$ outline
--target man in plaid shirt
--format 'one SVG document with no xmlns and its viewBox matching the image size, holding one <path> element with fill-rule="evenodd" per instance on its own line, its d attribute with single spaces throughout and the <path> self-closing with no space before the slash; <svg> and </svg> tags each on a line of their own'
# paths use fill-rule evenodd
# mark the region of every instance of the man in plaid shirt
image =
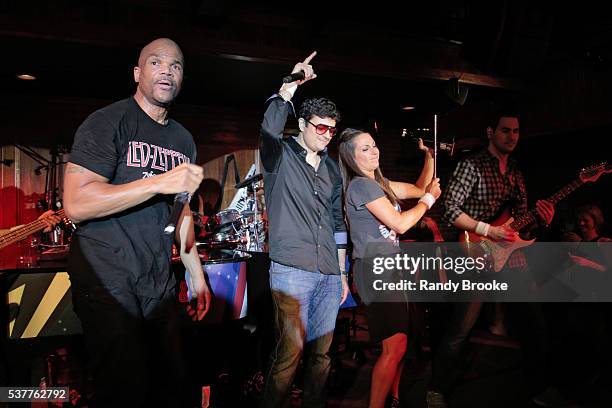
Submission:
<svg viewBox="0 0 612 408">
<path fill-rule="evenodd" d="M 505 208 L 510 207 L 515 217 L 527 212 L 527 197 L 524 179 L 515 160 L 509 157 L 515 148 L 519 138 L 519 119 L 517 113 L 498 111 L 491 119 L 486 130 L 489 143 L 487 148 L 459 162 L 446 189 L 443 199 L 445 207 L 444 218 L 458 229 L 476 233 L 496 241 L 515 241 L 518 237 L 518 232 L 507 226 L 492 226 L 488 223 L 496 219 Z M 429 408 L 446 408 L 445 396 L 449 394 L 458 375 L 458 370 L 469 335 L 480 314 L 482 302 L 456 303 L 446 330 L 433 363 L 431 384 L 427 396 L 427 404 Z M 535 338 L 526 330 L 520 330 L 529 337 L 522 336 L 522 347 L 528 356 L 528 364 L 534 364 L 533 374 L 541 379 L 545 378 L 541 370 L 547 368 L 547 353 L 541 338 Z M 526 324 L 539 329 L 542 328 L 541 311 L 537 304 L 514 304 L 517 313 Z M 542 199 L 535 205 L 542 224 L 549 225 L 554 215 L 554 208 L 552 204 Z M 514 252 L 504 269 L 526 269 L 527 265 L 524 256 L 521 252 Z M 537 384 L 534 380 L 533 394 L 541 392 L 546 384 Z"/>
<path fill-rule="evenodd" d="M 519 137 L 518 119 L 513 117 L 504 117 L 500 136 L 505 138 L 492 138 L 496 133 L 489 126 L 487 130 L 490 141 L 490 147 L 460 161 L 452 176 L 443 199 L 445 207 L 444 219 L 459 229 L 482 234 L 488 227 L 487 236 L 495 240 L 513 241 L 518 234 L 507 226 L 486 227 L 486 223 L 494 221 L 505 208 L 511 208 L 514 217 L 520 216 L 526 213 L 528 209 L 526 188 L 523 176 L 516 161 L 508 155 L 514 148 Z M 508 261 L 507 268 L 518 268 L 526 266 L 526 261 L 522 252 L 515 252 Z M 540 200 L 537 205 L 543 207 L 542 211 L 551 211 L 554 215 L 554 209 L 550 203 Z M 510 152 L 504 154 L 497 154 L 502 148 Z M 482 231 L 478 228 L 479 224 L 484 226 Z"/>
</svg>

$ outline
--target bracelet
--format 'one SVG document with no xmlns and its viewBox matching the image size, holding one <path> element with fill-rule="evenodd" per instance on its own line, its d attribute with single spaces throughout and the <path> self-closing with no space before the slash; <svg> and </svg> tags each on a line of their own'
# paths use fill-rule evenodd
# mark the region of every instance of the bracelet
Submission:
<svg viewBox="0 0 612 408">
<path fill-rule="evenodd" d="M 287 102 L 291 100 L 291 95 L 287 90 L 281 89 L 278 93 L 285 102 Z"/>
<path fill-rule="evenodd" d="M 347 276 L 348 278 L 348 272 L 345 270 L 340 270 L 340 275 L 343 276 Z"/>
<path fill-rule="evenodd" d="M 424 203 L 430 210 L 432 206 L 433 206 L 436 200 L 433 196 L 433 195 L 429 193 L 425 193 L 419 200 L 419 203 Z"/>
<path fill-rule="evenodd" d="M 487 237 L 489 232 L 490 226 L 490 224 L 479 221 L 475 229 L 476 234 Z"/>
</svg>

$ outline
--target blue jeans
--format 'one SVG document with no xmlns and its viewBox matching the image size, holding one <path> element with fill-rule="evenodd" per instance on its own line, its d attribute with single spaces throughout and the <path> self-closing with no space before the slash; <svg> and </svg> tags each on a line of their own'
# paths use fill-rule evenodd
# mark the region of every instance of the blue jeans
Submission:
<svg viewBox="0 0 612 408">
<path fill-rule="evenodd" d="M 304 382 L 303 407 L 324 407 L 326 403 L 326 385 L 331 363 L 329 353 L 342 293 L 341 277 L 337 275 L 328 275 L 311 272 L 272 262 L 270 269 L 270 282 L 275 312 L 275 326 L 278 344 L 272 354 L 262 401 L 262 407 L 277 408 L 289 407 L 290 401 L 290 391 L 303 350 L 306 346 L 306 357 L 304 363 Z"/>
</svg>

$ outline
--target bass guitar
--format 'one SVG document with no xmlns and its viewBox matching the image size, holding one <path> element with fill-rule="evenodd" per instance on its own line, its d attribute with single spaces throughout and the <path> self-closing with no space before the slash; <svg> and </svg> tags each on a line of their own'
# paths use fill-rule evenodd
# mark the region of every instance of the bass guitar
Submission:
<svg viewBox="0 0 612 408">
<path fill-rule="evenodd" d="M 46 217 L 36 220 L 27 224 L 22 225 L 0 234 L 0 249 L 4 248 L 12 244 L 20 241 L 26 238 L 30 235 L 42 230 L 46 228 L 48 224 L 45 221 Z M 66 219 L 66 217 L 63 209 L 62 209 L 53 214 L 63 219 Z M 49 215 L 50 218 L 53 215 Z"/>
</svg>

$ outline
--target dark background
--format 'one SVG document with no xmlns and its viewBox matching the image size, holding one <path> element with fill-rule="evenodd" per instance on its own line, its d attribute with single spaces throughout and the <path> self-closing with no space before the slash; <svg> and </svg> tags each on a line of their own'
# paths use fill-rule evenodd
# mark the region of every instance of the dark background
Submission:
<svg viewBox="0 0 612 408">
<path fill-rule="evenodd" d="M 195 136 L 201 163 L 237 150 L 256 147 L 264 100 L 280 86 L 280 79 L 313 50 L 319 53 L 312 62 L 319 77 L 298 91 L 296 102 L 310 96 L 327 96 L 336 101 L 344 116 L 340 125 L 371 129 L 382 151 L 382 167 L 388 178 L 414 180 L 422 160 L 410 138 L 401 138 L 402 129 L 432 128 L 433 114 L 438 113 L 440 140 L 456 139 L 457 153 L 452 159 L 442 153 L 438 162 L 443 184 L 461 153 L 485 144 L 483 115 L 492 103 L 514 102 L 522 109 L 521 139 L 516 154 L 526 175 L 531 199 L 544 197 L 571 180 L 581 167 L 610 157 L 609 138 L 612 123 L 612 17 L 597 3 L 500 2 L 442 1 L 396 3 L 383 0 L 365 5 L 313 1 L 307 4 L 273 1 L 259 3 L 246 1 L 166 0 L 93 1 L 52 0 L 43 2 L 0 1 L 0 46 L 4 54 L 0 66 L 1 108 L 0 135 L 3 145 L 15 143 L 44 147 L 70 145 L 76 128 L 91 111 L 134 93 L 132 70 L 142 46 L 156 37 L 167 36 L 178 42 L 186 57 L 186 78 L 173 113 Z M 602 205 L 609 219 L 611 177 L 604 176 L 596 185 L 586 186 L 568 200 L 569 204 L 595 201 Z M 37 81 L 16 80 L 19 73 L 35 74 Z M 407 105 L 417 107 L 409 112 L 401 109 Z M 452 87 L 452 78 L 457 78 L 459 85 Z"/>
</svg>

